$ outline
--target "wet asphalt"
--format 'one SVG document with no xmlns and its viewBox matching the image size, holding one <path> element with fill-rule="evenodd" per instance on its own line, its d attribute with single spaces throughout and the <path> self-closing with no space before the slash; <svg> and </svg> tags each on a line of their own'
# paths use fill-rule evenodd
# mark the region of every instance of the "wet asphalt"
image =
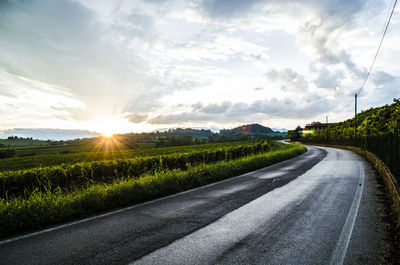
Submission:
<svg viewBox="0 0 400 265">
<path fill-rule="evenodd" d="M 385 201 L 374 171 L 361 157 L 349 151 L 330 148 L 310 146 L 308 152 L 296 158 L 256 171 L 210 185 L 113 212 L 86 220 L 0 243 L 0 264 L 341 264 L 384 264 L 388 256 L 389 228 L 382 217 Z"/>
</svg>

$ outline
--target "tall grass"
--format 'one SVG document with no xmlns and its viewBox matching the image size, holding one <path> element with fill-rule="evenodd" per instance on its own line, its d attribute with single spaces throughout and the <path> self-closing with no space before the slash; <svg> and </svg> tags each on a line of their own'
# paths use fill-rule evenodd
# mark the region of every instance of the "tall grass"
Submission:
<svg viewBox="0 0 400 265">
<path fill-rule="evenodd" d="M 199 164 L 195 166 L 189 166 L 184 170 L 180 169 L 164 170 L 146 174 L 138 178 L 117 179 L 111 183 L 101 183 L 88 186 L 70 193 L 64 193 L 59 189 L 50 189 L 43 191 L 34 190 L 28 197 L 18 197 L 7 200 L 0 200 L 0 236 L 3 237 L 40 228 L 119 207 L 141 202 L 189 189 L 258 169 L 296 156 L 307 151 L 304 147 L 289 144 L 285 149 L 247 156 L 234 160 L 222 161 L 211 164 Z"/>
</svg>

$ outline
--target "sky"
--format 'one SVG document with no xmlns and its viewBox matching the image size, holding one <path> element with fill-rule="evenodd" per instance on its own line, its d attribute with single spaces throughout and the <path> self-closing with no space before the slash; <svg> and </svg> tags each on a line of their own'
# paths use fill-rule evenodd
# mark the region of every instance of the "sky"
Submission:
<svg viewBox="0 0 400 265">
<path fill-rule="evenodd" d="M 298 125 L 302 126 L 313 121 L 336 122 L 352 117 L 354 113 L 354 94 L 359 91 L 375 54 L 394 0 L 306 0 L 302 1 L 276 0 L 192 0 L 188 1 L 158 0 L 109 1 L 102 0 L 0 0 L 0 132 L 16 128 L 49 128 L 90 130 L 105 134 L 150 131 L 161 128 L 183 127 L 230 128 L 243 124 L 258 123 L 268 127 L 293 129 Z M 358 98 L 359 110 L 389 104 L 400 95 L 400 44 L 400 10 L 397 6 L 380 52 L 368 81 Z"/>
</svg>

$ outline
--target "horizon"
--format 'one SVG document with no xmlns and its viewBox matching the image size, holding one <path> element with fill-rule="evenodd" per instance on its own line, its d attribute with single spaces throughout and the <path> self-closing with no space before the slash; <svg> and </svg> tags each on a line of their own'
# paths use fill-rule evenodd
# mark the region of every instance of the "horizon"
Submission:
<svg viewBox="0 0 400 265">
<path fill-rule="evenodd" d="M 206 0 L 152 2 L 142 0 L 115 2 L 86 0 L 34 1 L 26 2 L 5 0 L 0 3 L 0 48 L 5 52 L 0 60 L 0 133 L 14 128 L 39 129 L 81 130 L 104 135 L 133 132 L 137 133 L 154 131 L 160 128 L 231 128 L 250 123 L 267 124 L 266 127 L 293 129 L 298 125 L 303 126 L 313 121 L 325 122 L 325 117 L 329 116 L 329 122 L 339 122 L 354 116 L 354 96 L 360 89 L 376 52 L 392 3 L 383 1 L 363 0 L 352 1 L 334 0 L 321 2 L 312 0 L 302 2 L 253 0 L 244 2 L 238 1 Z M 399 98 L 400 70 L 396 65 L 400 58 L 400 23 L 399 8 L 396 8 L 381 49 L 369 79 L 358 98 L 358 111 L 392 103 L 392 98 Z"/>
<path fill-rule="evenodd" d="M 54 141 L 65 140 L 74 140 L 80 138 L 90 138 L 104 136 L 109 136 L 118 135 L 119 133 L 114 134 L 110 135 L 105 135 L 99 132 L 86 130 L 72 129 L 50 128 L 15 128 L 1 131 L 0 132 L 0 139 L 4 140 L 11 136 L 16 136 L 20 138 L 33 138 L 33 140 L 50 140 Z M 172 127 L 170 128 L 159 128 L 154 130 L 143 132 L 132 132 L 120 133 L 123 134 L 129 134 L 131 133 L 136 134 L 145 133 L 166 132 L 169 130 L 182 129 L 205 130 L 209 130 L 213 133 L 220 133 L 220 130 L 233 129 L 237 127 L 227 128 L 221 128 L 185 127 Z M 258 124 L 271 129 L 277 132 L 285 132 L 286 128 L 272 128 L 260 124 Z M 239 126 L 253 125 L 251 124 L 243 124 Z M 52 134 L 53 138 L 50 138 Z"/>
</svg>

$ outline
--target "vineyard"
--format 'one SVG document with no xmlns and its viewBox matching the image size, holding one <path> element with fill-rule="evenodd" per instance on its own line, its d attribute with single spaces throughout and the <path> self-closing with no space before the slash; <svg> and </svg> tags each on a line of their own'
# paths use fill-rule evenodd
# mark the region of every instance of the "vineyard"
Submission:
<svg viewBox="0 0 400 265">
<path fill-rule="evenodd" d="M 151 156 L 156 156 L 175 153 L 185 153 L 193 151 L 194 149 L 198 151 L 205 150 L 211 150 L 231 146 L 241 145 L 255 142 L 253 141 L 241 141 L 237 142 L 218 143 L 197 145 L 195 147 L 191 146 L 179 146 L 160 148 L 138 148 L 127 150 L 123 150 L 100 152 L 83 152 L 60 154 L 60 149 L 65 151 L 65 147 L 52 147 L 59 153 L 52 154 L 17 157 L 0 159 L 0 172 L 40 167 L 46 167 L 64 164 L 74 164 L 83 161 L 95 161 L 138 157 Z"/>
<path fill-rule="evenodd" d="M 79 155 L 65 157 L 73 158 L 69 161 L 64 157 L 46 168 L 42 166 L 0 172 L 0 233 L 2 237 L 13 234 L 40 228 L 84 216 L 143 201 L 188 189 L 264 167 L 298 155 L 306 151 L 304 147 L 293 145 L 287 145 L 263 140 L 220 144 L 165 148 L 144 152 L 141 156 L 131 151 L 115 153 L 113 159 L 106 159 L 100 154 L 78 154 L 85 158 L 78 161 Z M 86 159 L 87 155 L 93 160 Z M 49 156 L 48 163 L 52 164 Z"/>
</svg>

